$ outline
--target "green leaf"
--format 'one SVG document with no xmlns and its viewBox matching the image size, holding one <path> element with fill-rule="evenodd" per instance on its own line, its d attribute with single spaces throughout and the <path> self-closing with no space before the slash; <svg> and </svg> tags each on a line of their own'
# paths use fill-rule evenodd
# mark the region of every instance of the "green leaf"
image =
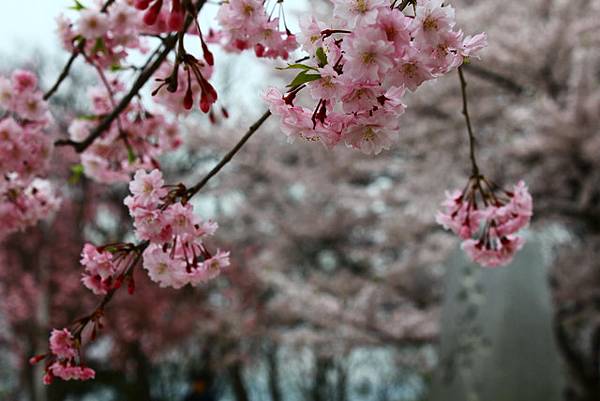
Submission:
<svg viewBox="0 0 600 401">
<path fill-rule="evenodd" d="M 276 67 L 277 70 L 282 70 L 297 69 L 301 69 L 306 71 L 311 70 L 317 71 L 318 69 L 314 67 L 302 64 L 290 64 L 286 67 Z"/>
<path fill-rule="evenodd" d="M 120 65 L 118 64 L 114 64 L 110 66 L 110 71 L 113 72 L 117 72 L 122 70 L 124 68 Z"/>
<path fill-rule="evenodd" d="M 108 246 L 103 249 L 108 252 L 113 254 L 117 252 L 118 250 L 118 248 L 114 246 L 110 245 L 112 246 Z"/>
<path fill-rule="evenodd" d="M 72 185 L 76 185 L 81 179 L 84 173 L 84 166 L 81 164 L 76 164 L 71 167 L 71 175 L 68 180 L 68 182 Z"/>
<path fill-rule="evenodd" d="M 128 162 L 131 164 L 133 164 L 137 158 L 137 157 L 134 152 L 132 148 L 129 147 L 128 150 Z"/>
<path fill-rule="evenodd" d="M 95 121 L 100 119 L 100 116 L 91 114 L 89 115 L 81 115 L 77 117 L 78 119 L 88 121 Z"/>
<path fill-rule="evenodd" d="M 320 79 L 322 77 L 318 74 L 309 74 L 307 70 L 300 72 L 289 85 L 286 86 L 293 88 L 294 88 L 306 83 Z"/>
<path fill-rule="evenodd" d="M 79 11 L 86 8 L 85 6 L 81 4 L 78 0 L 74 0 L 74 5 L 68 8 L 74 10 Z"/>
<path fill-rule="evenodd" d="M 328 62 L 327 57 L 323 48 L 322 47 L 318 47 L 316 51 L 316 56 L 319 62 L 319 66 L 322 67 L 323 67 L 328 64 Z"/>
<path fill-rule="evenodd" d="M 106 50 L 106 47 L 103 38 L 97 38 L 94 46 L 92 50 L 93 53 L 95 53 Z"/>
</svg>

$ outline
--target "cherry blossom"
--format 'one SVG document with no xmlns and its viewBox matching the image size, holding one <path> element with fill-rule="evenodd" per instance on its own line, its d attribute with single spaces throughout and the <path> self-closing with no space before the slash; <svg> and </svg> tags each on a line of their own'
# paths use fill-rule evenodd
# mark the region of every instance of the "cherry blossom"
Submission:
<svg viewBox="0 0 600 401">
<path fill-rule="evenodd" d="M 341 142 L 366 154 L 376 154 L 391 147 L 399 127 L 397 121 L 406 108 L 401 99 L 405 89 L 415 91 L 425 81 L 434 79 L 460 66 L 462 62 L 486 44 L 485 35 L 481 34 L 471 37 L 465 42 L 461 31 L 455 31 L 454 9 L 438 0 L 419 2 L 415 18 L 410 18 L 385 0 L 335 0 L 334 20 L 338 25 L 332 27 L 311 17 L 303 20 L 299 37 L 303 47 L 309 54 L 307 62 L 290 65 L 289 69 L 300 70 L 287 93 L 280 96 L 270 88 L 264 97 L 271 112 L 280 119 L 283 133 L 290 138 L 300 137 L 310 141 L 318 141 L 330 148 Z M 315 104 L 313 110 L 294 105 L 300 91 L 306 87 Z M 388 97 L 388 93 L 395 93 L 393 101 Z"/>
<path fill-rule="evenodd" d="M 51 138 L 47 132 L 52 122 L 48 107 L 37 87 L 37 77 L 29 71 L 15 70 L 10 79 L 0 76 L 0 108 L 3 112 L 0 122 L 0 222 L 3 228 L 0 234 L 0 240 L 15 232 L 36 224 L 40 220 L 49 216 L 59 207 L 60 201 L 55 190 L 48 180 L 39 177 L 46 174 L 51 156 Z"/>
<path fill-rule="evenodd" d="M 436 217 L 436 221 L 459 236 L 463 241 L 462 247 L 470 258 L 475 262 L 487 267 L 494 267 L 506 265 L 511 261 L 515 253 L 522 247 L 524 240 L 515 234 L 529 224 L 533 211 L 532 199 L 524 182 L 520 181 L 511 191 L 497 189 L 480 175 L 471 178 L 464 191 L 457 190 L 446 193 L 446 200 L 442 203 L 443 211 L 439 211 Z"/>
<path fill-rule="evenodd" d="M 64 359 L 68 359 L 76 357 L 77 353 L 75 346 L 75 341 L 71 333 L 66 329 L 59 330 L 55 328 L 51 333 L 50 337 L 49 344 L 50 351 L 58 357 Z"/>
<path fill-rule="evenodd" d="M 132 194 L 124 200 L 134 220 L 136 234 L 140 240 L 150 241 L 143 254 L 143 266 L 150 278 L 162 287 L 180 288 L 188 284 L 197 285 L 216 277 L 222 269 L 229 265 L 229 254 L 218 251 L 213 256 L 207 248 L 204 242 L 207 236 L 213 235 L 218 226 L 213 222 L 204 222 L 194 213 L 192 204 L 178 199 L 185 196 L 185 187 L 178 186 L 169 191 L 163 185 L 162 173 L 156 169 L 148 173 L 141 170 L 136 173 L 129 186 Z"/>
<path fill-rule="evenodd" d="M 43 380 L 44 384 L 48 385 L 52 383 L 53 379 L 57 377 L 63 380 L 87 380 L 95 378 L 95 371 L 88 367 L 82 364 L 80 352 L 81 332 L 79 332 L 75 335 L 69 330 L 65 328 L 63 329 L 54 329 L 51 333 L 49 341 L 49 346 L 50 352 L 47 354 L 39 355 L 31 358 L 30 363 L 35 364 L 43 360 L 47 360 Z"/>
<path fill-rule="evenodd" d="M 217 41 L 223 44 L 224 49 L 233 52 L 238 52 L 248 49 L 253 49 L 257 57 L 278 58 L 287 59 L 290 53 L 298 46 L 295 36 L 286 28 L 280 30 L 281 21 L 277 18 L 271 19 L 267 14 L 263 1 L 255 0 L 233 0 L 223 3 L 216 17 L 222 30 L 219 34 L 215 34 L 213 41 Z M 277 7 L 283 7 L 283 2 L 278 2 Z"/>
</svg>

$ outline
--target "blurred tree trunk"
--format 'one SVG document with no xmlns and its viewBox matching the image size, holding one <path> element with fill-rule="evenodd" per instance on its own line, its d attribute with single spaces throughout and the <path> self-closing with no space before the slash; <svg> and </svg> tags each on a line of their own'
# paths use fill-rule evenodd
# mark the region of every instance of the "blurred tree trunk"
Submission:
<svg viewBox="0 0 600 401">
<path fill-rule="evenodd" d="M 236 401 L 249 401 L 250 399 L 243 379 L 242 370 L 242 366 L 238 361 L 233 364 L 228 369 L 231 382 L 234 395 Z"/>
<path fill-rule="evenodd" d="M 337 401 L 347 401 L 347 382 L 348 374 L 347 370 L 345 366 L 343 366 L 343 362 L 339 362 L 337 365 L 337 389 L 336 391 Z"/>
<path fill-rule="evenodd" d="M 28 361 L 28 355 L 34 355 L 37 350 L 34 344 L 35 340 L 33 338 L 29 338 L 29 346 L 27 350 L 27 355 L 24 355 L 24 361 L 20 362 L 23 364 L 23 368 L 20 380 L 22 384 L 23 391 L 26 399 L 32 401 L 40 401 L 37 397 L 36 386 L 36 367 L 29 364 Z M 41 376 L 37 379 L 41 382 Z"/>
<path fill-rule="evenodd" d="M 132 345 L 132 355 L 134 356 L 136 363 L 136 379 L 134 383 L 133 382 L 128 390 L 130 396 L 129 400 L 134 401 L 151 401 L 150 384 L 150 380 L 151 370 L 150 363 L 146 356 L 142 350 L 140 344 L 137 342 Z"/>
<path fill-rule="evenodd" d="M 568 368 L 567 382 L 565 387 L 564 396 L 565 401 L 600 401 L 600 325 L 597 325 L 589 336 L 589 352 L 582 351 L 577 348 L 578 341 L 568 334 L 564 322 L 570 316 L 565 316 L 560 313 L 556 313 L 554 324 L 554 331 L 557 343 L 562 357 Z"/>
<path fill-rule="evenodd" d="M 332 364 L 331 358 L 317 355 L 316 359 L 315 374 L 312 391 L 312 396 L 311 401 L 329 401 L 327 394 L 327 373 L 330 369 Z"/>
<path fill-rule="evenodd" d="M 277 358 L 277 353 L 278 349 L 277 345 L 273 345 L 269 346 L 269 350 L 267 352 L 268 374 L 268 378 L 269 390 L 271 397 L 271 401 L 282 401 L 281 388 L 280 390 L 279 383 L 280 379 L 279 374 L 279 366 Z"/>
</svg>

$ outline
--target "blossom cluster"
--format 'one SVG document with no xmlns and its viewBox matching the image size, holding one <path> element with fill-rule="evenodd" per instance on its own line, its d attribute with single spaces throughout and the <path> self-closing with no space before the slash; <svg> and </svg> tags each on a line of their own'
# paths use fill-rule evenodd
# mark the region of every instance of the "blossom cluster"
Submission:
<svg viewBox="0 0 600 401">
<path fill-rule="evenodd" d="M 33 357 L 30 359 L 30 363 L 35 364 L 45 359 L 47 360 L 43 382 L 49 385 L 55 377 L 65 380 L 87 380 L 95 378 L 95 370 L 85 366 L 81 361 L 80 348 L 80 339 L 75 337 L 67 328 L 61 330 L 55 329 L 51 332 L 49 343 L 50 353 Z"/>
<path fill-rule="evenodd" d="M 268 4 L 261 0 L 231 0 L 222 4 L 216 16 L 222 30 L 215 32 L 211 32 L 210 41 L 221 43 L 226 51 L 239 52 L 252 48 L 257 57 L 288 59 L 290 53 L 298 47 L 295 36 L 286 28 L 282 30 L 280 18 L 272 18 L 267 13 Z M 279 1 L 271 7 L 283 7 L 283 2 Z"/>
<path fill-rule="evenodd" d="M 75 20 L 61 14 L 57 19 L 57 30 L 62 44 L 65 49 L 71 51 L 82 45 L 82 50 L 91 61 L 102 68 L 108 68 L 118 65 L 129 55 L 132 50 L 145 50 L 144 43 L 139 34 L 144 25 L 139 11 L 129 1 L 117 1 L 104 11 L 100 2 L 94 2 L 87 7 L 80 10 Z"/>
<path fill-rule="evenodd" d="M 60 203 L 49 181 L 38 177 L 46 173 L 51 153 L 51 140 L 46 131 L 53 122 L 41 92 L 37 87 L 37 78 L 31 71 L 15 70 L 10 78 L 0 76 L 0 109 L 2 113 L 0 119 L 0 224 L 2 228 L 0 239 L 14 232 L 34 224 L 58 208 Z"/>
<path fill-rule="evenodd" d="M 162 287 L 180 288 L 188 284 L 195 286 L 214 278 L 221 273 L 221 269 L 229 265 L 229 252 L 216 251 L 213 255 L 206 247 L 204 241 L 207 237 L 213 235 L 218 227 L 216 223 L 209 221 L 203 221 L 193 213 L 193 205 L 185 200 L 185 190 L 181 185 L 169 190 L 164 184 L 162 173 L 156 169 L 148 173 L 139 169 L 130 184 L 131 195 L 126 198 L 125 202 L 134 220 L 135 231 L 138 238 L 149 243 L 143 254 L 143 266 L 147 271 L 150 278 Z"/>
<path fill-rule="evenodd" d="M 459 236 L 463 240 L 462 248 L 473 261 L 486 267 L 494 267 L 506 265 L 511 261 L 514 255 L 524 245 L 524 239 L 515 233 L 526 227 L 530 221 L 533 207 L 532 198 L 523 180 L 513 186 L 511 191 L 497 189 L 481 176 L 471 178 L 465 190 L 461 191 L 457 190 L 446 193 L 446 199 L 442 204 L 444 210 L 437 213 L 436 221 Z"/>
<path fill-rule="evenodd" d="M 176 149 L 182 143 L 178 126 L 175 120 L 158 111 L 147 112 L 140 102 L 130 104 L 128 108 L 119 116 L 117 121 L 87 148 L 81 155 L 81 165 L 86 176 L 102 183 L 127 182 L 132 174 L 139 169 L 144 168 L 148 169 L 158 165 L 157 158 L 165 152 Z M 124 86 L 117 80 L 113 80 L 108 88 L 102 86 L 94 87 L 89 90 L 93 114 L 73 120 L 68 129 L 71 141 L 81 142 L 89 136 L 101 118 L 112 110 L 114 106 L 114 97 L 124 90 Z"/>
<path fill-rule="evenodd" d="M 398 117 L 406 110 L 402 98 L 406 90 L 414 91 L 424 82 L 440 76 L 461 65 L 465 59 L 486 45 L 485 33 L 465 38 L 461 30 L 455 30 L 454 9 L 438 0 L 418 1 L 415 17 L 409 17 L 385 0 L 334 0 L 334 27 L 310 17 L 301 21 L 300 43 L 309 56 L 305 63 L 290 64 L 287 68 L 301 71 L 289 85 L 290 89 L 285 95 L 272 88 L 266 92 L 265 98 L 272 113 L 280 118 L 282 130 L 290 140 L 297 138 L 320 142 L 330 148 L 342 142 L 367 154 L 377 154 L 391 145 L 392 135 L 399 127 Z M 312 109 L 295 104 L 297 93 L 306 86 L 316 106 Z"/>
</svg>

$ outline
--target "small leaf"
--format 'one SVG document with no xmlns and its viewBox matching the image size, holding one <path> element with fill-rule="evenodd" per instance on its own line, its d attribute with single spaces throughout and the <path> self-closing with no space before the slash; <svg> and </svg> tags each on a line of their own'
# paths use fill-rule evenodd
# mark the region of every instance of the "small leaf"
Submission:
<svg viewBox="0 0 600 401">
<path fill-rule="evenodd" d="M 95 121 L 100 119 L 100 116 L 95 115 L 91 114 L 89 115 L 84 115 L 78 116 L 78 119 L 82 120 L 91 121 Z"/>
<path fill-rule="evenodd" d="M 317 68 L 310 66 L 302 64 L 296 63 L 298 64 L 290 64 L 286 67 L 276 67 L 277 70 L 286 70 L 293 69 L 312 70 L 317 71 Z"/>
<path fill-rule="evenodd" d="M 319 62 L 319 66 L 322 67 L 323 67 L 328 64 L 328 62 L 327 57 L 323 48 L 322 47 L 318 47 L 316 51 L 316 56 Z"/>
<path fill-rule="evenodd" d="M 81 179 L 84 173 L 84 166 L 81 164 L 76 164 L 71 167 L 71 175 L 68 180 L 68 182 L 72 185 L 76 185 Z"/>
<path fill-rule="evenodd" d="M 110 66 L 110 71 L 113 72 L 117 72 L 122 70 L 124 68 L 119 64 L 114 64 Z"/>
<path fill-rule="evenodd" d="M 320 79 L 322 77 L 318 74 L 311 74 L 306 71 L 302 71 L 295 77 L 289 85 L 287 85 L 288 87 L 295 88 L 303 84 Z"/>
<path fill-rule="evenodd" d="M 85 9 L 86 7 L 79 2 L 78 0 L 74 0 L 74 5 L 68 8 L 70 9 L 78 11 Z"/>
<path fill-rule="evenodd" d="M 132 164 L 136 161 L 137 157 L 134 152 L 132 148 L 130 146 L 128 149 L 128 161 L 131 165 Z"/>
<path fill-rule="evenodd" d="M 103 38 L 97 38 L 94 46 L 92 50 L 93 53 L 95 53 L 106 50 L 106 47 Z"/>
</svg>

